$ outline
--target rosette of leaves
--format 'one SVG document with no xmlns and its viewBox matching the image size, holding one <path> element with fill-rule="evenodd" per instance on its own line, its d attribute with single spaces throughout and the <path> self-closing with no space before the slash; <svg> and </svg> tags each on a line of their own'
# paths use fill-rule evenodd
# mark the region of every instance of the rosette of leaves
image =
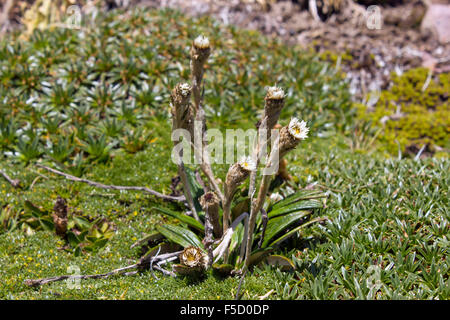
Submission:
<svg viewBox="0 0 450 320">
<path fill-rule="evenodd" d="M 103 247 L 115 233 L 113 224 L 101 217 L 93 219 L 75 211 L 67 215 L 67 226 L 65 226 L 66 231 L 63 237 L 66 241 L 65 250 L 72 251 L 77 256 L 87 251 L 94 252 Z M 6 232 L 10 232 L 17 229 L 22 230 L 25 234 L 30 235 L 39 230 L 44 230 L 53 232 L 57 231 L 51 210 L 46 210 L 34 204 L 28 200 L 24 200 L 21 210 L 15 210 L 10 206 L 3 207 L 0 212 L 0 231 Z"/>
<path fill-rule="evenodd" d="M 160 212 L 178 219 L 183 225 L 165 225 L 158 227 L 156 236 L 161 242 L 157 248 L 151 248 L 149 253 L 141 259 L 153 261 L 157 258 L 150 255 L 159 255 L 164 245 L 176 244 L 185 249 L 180 256 L 181 265 L 174 265 L 174 271 L 184 274 L 198 274 L 212 266 L 214 270 L 222 274 L 231 273 L 235 268 L 237 273 L 244 272 L 263 260 L 289 268 L 293 266 L 292 262 L 286 257 L 278 255 L 269 256 L 278 244 L 297 233 L 303 227 L 319 220 L 309 218 L 312 210 L 320 208 L 323 204 L 318 200 L 326 196 L 315 192 L 301 191 L 273 204 L 267 198 L 273 174 L 261 174 L 258 180 L 258 164 L 262 158 L 261 149 L 269 136 L 264 130 L 275 128 L 284 105 L 286 94 L 279 86 L 268 87 L 264 102 L 264 113 L 258 128 L 258 140 L 253 151 L 253 156 L 245 157 L 230 167 L 226 176 L 223 190 L 219 187 L 210 164 L 208 152 L 202 152 L 194 142 L 191 147 L 200 161 L 199 167 L 207 182 L 200 175 L 196 175 L 183 163 L 182 152 L 178 153 L 178 171 L 191 216 L 165 209 L 157 208 Z M 185 82 L 179 83 L 172 89 L 170 102 L 173 132 L 181 129 L 191 134 L 204 136 L 206 129 L 206 123 L 202 89 L 206 62 L 211 53 L 212 48 L 208 38 L 200 35 L 193 42 L 190 50 L 191 84 Z M 305 121 L 292 118 L 288 126 L 281 127 L 278 137 L 267 158 L 267 166 L 274 164 L 290 151 L 296 148 L 301 141 L 307 138 L 309 130 Z M 239 203 L 239 209 L 233 206 L 237 189 L 249 178 L 249 186 L 246 196 Z M 195 251 L 196 266 L 184 263 L 186 251 Z M 207 149 L 207 144 L 203 139 L 202 146 Z M 194 118 L 200 126 L 194 126 Z M 256 187 L 257 179 L 259 184 L 258 193 Z M 233 208 L 236 216 L 230 215 Z M 221 260 L 223 265 L 217 265 Z"/>
<path fill-rule="evenodd" d="M 250 260 L 250 265 L 255 266 L 261 263 L 266 263 L 272 265 L 277 265 L 283 270 L 291 270 L 294 265 L 288 257 L 276 253 L 278 248 L 286 249 L 285 245 L 288 239 L 299 236 L 301 230 L 313 224 L 325 220 L 319 215 L 324 205 L 325 194 L 316 190 L 302 190 L 288 195 L 283 200 L 273 201 L 268 197 L 264 207 L 267 211 L 267 221 L 261 218 L 257 219 L 255 230 L 255 239 Z M 188 169 L 189 182 L 191 186 L 192 196 L 197 207 L 201 222 L 184 213 L 171 210 L 166 208 L 157 207 L 153 209 L 168 217 L 175 218 L 179 224 L 166 224 L 158 227 L 156 232 L 138 241 L 135 245 L 140 245 L 147 253 L 141 259 L 148 259 L 152 256 L 173 252 L 192 247 L 196 248 L 203 253 L 203 257 L 207 257 L 207 251 L 202 241 L 205 237 L 205 214 L 202 210 L 198 200 L 205 192 L 194 178 L 194 173 Z M 240 221 L 233 230 L 229 247 L 228 264 L 221 263 L 221 259 L 214 258 L 212 269 L 213 273 L 220 276 L 227 276 L 236 273 L 243 265 L 243 258 L 240 251 L 240 246 L 245 238 L 245 220 L 238 218 L 245 212 L 249 212 L 249 197 L 238 197 L 233 203 L 232 212 L 233 221 Z M 174 265 L 174 271 L 184 275 L 190 275 L 204 273 L 208 268 L 203 267 L 189 270 L 182 263 Z M 240 194 L 245 194 L 246 188 L 242 187 Z M 215 239 L 215 245 L 222 239 Z"/>
</svg>

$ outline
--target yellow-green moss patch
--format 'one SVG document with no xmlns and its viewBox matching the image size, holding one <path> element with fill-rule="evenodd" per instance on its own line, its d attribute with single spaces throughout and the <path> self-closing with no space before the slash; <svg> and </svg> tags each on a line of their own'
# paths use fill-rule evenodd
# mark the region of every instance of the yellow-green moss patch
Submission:
<svg viewBox="0 0 450 320">
<path fill-rule="evenodd" d="M 426 144 L 429 151 L 434 152 L 450 149 L 450 105 L 448 99 L 450 88 L 450 74 L 441 74 L 435 77 L 426 85 L 429 71 L 425 68 L 416 68 L 408 71 L 400 76 L 393 74 L 392 79 L 393 84 L 390 89 L 381 92 L 380 97 L 373 110 L 369 110 L 365 105 L 357 104 L 359 111 L 358 116 L 363 119 L 371 121 L 374 126 L 383 127 L 383 131 L 378 138 L 383 145 L 383 149 L 393 153 L 398 151 L 397 140 L 403 151 L 414 150 Z"/>
</svg>

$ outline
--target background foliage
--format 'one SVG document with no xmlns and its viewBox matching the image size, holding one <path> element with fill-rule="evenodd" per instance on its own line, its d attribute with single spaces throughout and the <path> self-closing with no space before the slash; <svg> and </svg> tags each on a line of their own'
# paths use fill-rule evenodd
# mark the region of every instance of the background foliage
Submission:
<svg viewBox="0 0 450 320">
<path fill-rule="evenodd" d="M 274 288 L 269 298 L 347 299 L 360 298 L 449 298 L 449 243 L 448 213 L 449 167 L 448 159 L 385 159 L 374 140 L 373 128 L 357 121 L 345 81 L 333 66 L 308 53 L 264 37 L 256 32 L 222 26 L 208 18 L 188 19 L 173 11 L 116 11 L 100 17 L 93 26 L 80 31 L 57 28 L 34 32 L 28 41 L 18 40 L 16 33 L 0 42 L 0 147 L 2 151 L 1 169 L 21 180 L 24 188 L 15 190 L 7 182 L 0 181 L 1 230 L 0 235 L 0 299 L 40 298 L 51 299 L 93 298 L 97 299 L 162 298 L 206 299 L 234 298 L 238 278 L 219 279 L 211 275 L 200 283 L 184 278 L 155 280 L 148 271 L 137 276 L 83 281 L 80 290 L 67 288 L 64 282 L 52 284 L 37 290 L 27 288 L 21 283 L 25 279 L 65 274 L 69 265 L 79 266 L 81 273 L 103 272 L 134 262 L 141 254 L 137 248 L 129 248 L 135 241 L 164 223 L 177 221 L 149 209 L 155 206 L 181 211 L 180 207 L 134 192 L 106 191 L 56 178 L 32 166 L 38 159 L 75 175 L 106 183 L 125 185 L 147 185 L 161 192 L 170 193 L 171 178 L 176 175 L 176 167 L 170 160 L 169 90 L 177 82 L 188 78 L 189 41 L 201 33 L 210 36 L 214 49 L 207 66 L 205 92 L 208 125 L 215 128 L 251 128 L 259 118 L 266 86 L 276 83 L 284 88 L 287 94 L 286 103 L 281 119 L 294 115 L 309 121 L 312 137 L 288 158 L 294 186 L 320 188 L 329 195 L 327 214 L 329 221 L 304 230 L 292 249 L 283 253 L 295 259 L 296 271 L 285 273 L 263 266 L 247 277 L 243 285 L 243 298 L 256 299 Z M 68 250 L 59 250 L 65 243 L 45 228 L 13 228 L 13 219 L 24 222 L 27 218 L 26 199 L 44 211 L 51 211 L 57 195 L 67 198 L 72 218 L 77 213 L 87 220 L 105 219 L 114 225 L 105 244 L 93 251 L 77 255 Z M 370 289 L 371 275 L 368 271 L 371 266 L 380 271 L 378 292 Z M 223 179 L 228 166 L 217 165 L 215 169 Z"/>
</svg>

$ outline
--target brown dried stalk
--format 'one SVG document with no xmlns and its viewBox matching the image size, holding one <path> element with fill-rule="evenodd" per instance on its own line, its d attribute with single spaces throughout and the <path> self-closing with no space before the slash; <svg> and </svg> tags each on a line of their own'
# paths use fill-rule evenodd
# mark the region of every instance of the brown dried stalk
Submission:
<svg viewBox="0 0 450 320">
<path fill-rule="evenodd" d="M 285 92 L 280 88 L 275 86 L 268 88 L 265 98 L 264 114 L 258 128 L 258 134 L 255 148 L 254 149 L 253 158 L 256 163 L 258 167 L 263 151 L 267 150 L 267 143 L 271 136 L 271 129 L 277 124 L 281 111 L 284 106 L 284 102 Z M 250 177 L 249 194 L 250 199 L 253 199 L 255 189 L 256 177 L 257 171 L 253 171 Z"/>
<path fill-rule="evenodd" d="M 284 105 L 284 91 L 280 88 L 275 86 L 268 88 L 265 99 L 264 115 L 258 129 L 257 143 L 253 155 L 258 166 L 263 151 L 267 149 L 267 143 L 271 135 L 271 130 L 277 123 L 282 109 Z M 241 249 L 242 252 L 245 244 L 246 257 L 245 258 L 247 263 L 251 250 L 251 245 L 253 238 L 253 231 L 257 215 L 260 211 L 264 202 L 270 183 L 271 177 L 267 175 L 263 176 L 259 190 L 258 197 L 255 201 L 254 197 L 256 190 L 256 176 L 257 172 L 256 170 L 251 173 L 249 189 L 249 196 L 251 203 L 251 208 L 249 222 L 249 228 L 247 237 L 247 241 L 243 241 Z M 267 168 L 279 161 L 278 152 L 278 142 L 277 140 L 272 148 L 270 156 L 266 166 Z"/>
<path fill-rule="evenodd" d="M 215 238 L 220 239 L 223 233 L 222 230 L 219 219 L 219 214 L 220 200 L 214 192 L 206 192 L 200 199 L 200 203 L 208 218 L 211 224 Z"/>
<path fill-rule="evenodd" d="M 263 119 L 258 128 L 256 143 L 254 147 L 253 153 L 252 157 L 256 163 L 256 167 L 258 167 L 263 150 L 266 150 L 267 146 L 267 136 L 266 131 L 267 133 L 267 117 L 263 117 Z M 249 192 L 248 195 L 251 201 L 253 200 L 254 194 L 256 190 L 256 181 L 257 169 L 250 174 Z"/>
<path fill-rule="evenodd" d="M 190 85 L 186 83 L 179 83 L 174 88 L 171 93 L 171 100 L 172 110 L 171 108 L 173 123 L 173 128 L 178 129 L 183 129 L 188 130 L 191 135 L 193 139 L 194 114 L 190 102 L 191 93 L 192 89 Z"/>
<path fill-rule="evenodd" d="M 202 36 L 198 36 L 193 42 L 190 54 L 191 54 L 191 59 L 190 64 L 192 76 L 192 80 L 194 99 L 194 104 L 197 114 L 197 119 L 204 121 L 204 113 L 199 114 L 198 111 L 203 108 L 202 103 L 202 96 L 201 94 L 202 82 L 204 71 L 204 65 L 209 56 L 211 52 L 210 44 L 208 38 Z"/>
<path fill-rule="evenodd" d="M 263 175 L 261 183 L 259 189 L 257 198 L 251 202 L 251 208 L 249 220 L 249 225 L 248 230 L 247 239 L 243 241 L 242 246 L 245 242 L 245 268 L 248 268 L 249 259 L 251 252 L 252 243 L 253 239 L 253 234 L 257 215 L 261 210 L 263 205 L 269 188 L 272 175 Z M 279 161 L 279 154 L 278 150 L 279 146 L 279 137 L 277 137 L 273 146 L 268 160 L 265 168 L 269 168 L 273 165 Z"/>
<path fill-rule="evenodd" d="M 186 83 L 179 84 L 172 90 L 171 95 L 172 119 L 172 130 L 183 129 L 188 130 L 191 134 L 191 141 L 192 143 L 193 123 L 193 112 L 190 103 L 190 97 L 192 88 Z M 186 199 L 194 217 L 197 221 L 201 222 L 196 211 L 186 172 L 182 158 L 183 158 L 183 150 L 181 149 L 178 155 L 178 173 L 181 179 Z"/>
<path fill-rule="evenodd" d="M 194 98 L 194 106 L 196 114 L 195 117 L 195 121 L 200 124 L 195 135 L 201 139 L 201 146 L 195 146 L 194 151 L 196 156 L 200 163 L 200 167 L 203 172 L 221 201 L 224 201 L 224 197 L 213 173 L 207 149 L 207 144 L 204 138 L 206 127 L 205 112 L 203 106 L 202 83 L 204 72 L 204 65 L 211 52 L 210 44 L 208 38 L 199 35 L 193 42 L 190 54 L 191 54 L 191 59 L 190 63 L 192 82 L 192 90 Z"/>
<path fill-rule="evenodd" d="M 264 240 L 265 234 L 266 229 L 268 221 L 268 216 L 267 212 L 263 209 L 261 209 L 262 225 L 262 229 L 261 236 L 260 240 L 258 244 L 258 249 L 260 249 Z"/>
<path fill-rule="evenodd" d="M 205 236 L 201 243 L 203 243 L 208 254 L 208 259 L 207 266 L 208 268 L 212 266 L 213 260 L 213 250 L 212 246 L 214 242 L 212 235 L 213 235 L 213 228 L 210 215 L 206 211 L 205 222 Z"/>
<path fill-rule="evenodd" d="M 267 136 L 269 140 L 271 133 L 270 129 L 271 130 L 277 124 L 281 111 L 284 106 L 284 102 L 285 92 L 280 88 L 275 86 L 273 87 L 269 87 L 266 94 L 265 99 L 264 115 L 267 119 L 267 127 L 268 131 Z"/>
<path fill-rule="evenodd" d="M 16 179 L 12 179 L 9 175 L 4 172 L 5 171 L 0 170 L 0 174 L 15 188 L 20 188 L 20 180 Z"/>
<path fill-rule="evenodd" d="M 231 214 L 231 206 L 232 200 L 236 191 L 237 187 L 243 183 L 249 175 L 253 168 L 249 168 L 248 163 L 236 163 L 231 165 L 228 171 L 226 178 L 224 187 L 225 199 L 223 203 L 223 231 L 225 232 L 228 228 L 230 222 Z M 244 161 L 251 161 L 249 160 L 244 159 Z"/>
<path fill-rule="evenodd" d="M 67 204 L 65 199 L 59 196 L 58 197 L 55 204 L 53 208 L 54 212 L 52 216 L 54 222 L 56 233 L 57 235 L 61 237 L 66 237 L 68 219 L 67 217 L 68 211 Z"/>
<path fill-rule="evenodd" d="M 205 212 L 205 236 L 202 242 L 204 245 L 208 253 L 208 261 L 207 266 L 211 267 L 213 260 L 213 250 L 212 246 L 214 242 L 213 237 L 214 232 L 219 239 L 221 236 L 221 230 L 219 222 L 219 200 L 216 195 L 212 192 L 206 192 L 200 199 L 200 203 L 202 207 Z M 213 220 L 215 225 L 214 229 Z"/>
<path fill-rule="evenodd" d="M 82 182 L 90 185 L 96 187 L 104 189 L 121 190 L 127 190 L 142 191 L 163 199 L 165 200 L 172 201 L 183 202 L 186 200 L 184 196 L 178 196 L 180 197 L 165 195 L 153 190 L 146 187 L 136 186 L 127 186 L 107 185 L 86 179 L 79 178 L 52 168 L 46 166 L 41 164 L 36 164 L 37 167 L 41 168 L 53 173 L 64 177 L 69 180 L 78 182 Z"/>
<path fill-rule="evenodd" d="M 306 122 L 303 121 L 299 122 L 297 118 L 293 118 L 288 125 L 281 129 L 279 135 L 277 135 L 265 168 L 269 168 L 274 165 L 278 165 L 283 156 L 296 147 L 300 142 L 302 140 L 306 138 L 309 130 L 306 126 Z M 263 175 L 256 200 L 252 202 L 249 223 L 249 230 L 246 243 L 245 268 L 248 267 L 249 260 L 253 238 L 253 233 L 257 215 L 261 210 L 267 195 L 267 194 L 273 174 L 269 175 Z"/>
</svg>

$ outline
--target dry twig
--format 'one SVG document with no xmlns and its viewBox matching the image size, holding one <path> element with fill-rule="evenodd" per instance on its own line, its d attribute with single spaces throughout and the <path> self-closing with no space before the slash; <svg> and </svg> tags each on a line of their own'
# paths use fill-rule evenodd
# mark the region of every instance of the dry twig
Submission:
<svg viewBox="0 0 450 320">
<path fill-rule="evenodd" d="M 161 265 L 174 260 L 177 259 L 181 251 L 175 252 L 161 255 L 141 258 L 137 263 L 124 267 L 116 269 L 106 273 L 101 274 L 83 275 L 65 275 L 46 278 L 40 279 L 25 279 L 23 283 L 31 287 L 37 287 L 48 283 L 66 280 L 67 279 L 94 279 L 105 278 L 109 277 L 113 275 L 121 275 L 128 276 L 137 274 L 141 270 L 146 269 L 150 264 L 150 267 L 159 271 L 166 275 L 175 276 L 175 274 L 162 268 L 161 269 Z M 138 269 L 130 272 L 124 272 L 131 269 Z"/>
<path fill-rule="evenodd" d="M 20 180 L 16 179 L 12 179 L 9 175 L 4 172 L 5 171 L 0 170 L 0 174 L 15 188 L 20 188 Z"/>
<path fill-rule="evenodd" d="M 165 195 L 153 190 L 146 187 L 138 186 L 126 186 L 108 185 L 100 183 L 86 179 L 76 177 L 71 175 L 52 168 L 46 166 L 41 164 L 36 164 L 37 167 L 42 168 L 46 170 L 56 174 L 64 177 L 69 180 L 78 182 L 82 182 L 90 185 L 96 187 L 104 189 L 123 190 L 127 190 L 142 191 L 163 199 L 165 200 L 172 201 L 184 202 L 186 200 L 184 196 L 178 196 L 180 197 Z"/>
<path fill-rule="evenodd" d="M 139 265 L 138 264 L 134 264 L 129 266 L 121 268 L 116 269 L 110 272 L 101 274 L 85 275 L 65 275 L 46 278 L 40 279 L 27 279 L 23 282 L 27 285 L 31 287 L 37 287 L 48 283 L 66 280 L 67 279 L 92 279 L 105 278 L 109 277 L 113 275 L 120 274 L 128 275 L 130 273 L 123 273 L 124 271 L 135 268 Z M 134 272 L 130 274 L 135 274 Z"/>
</svg>

